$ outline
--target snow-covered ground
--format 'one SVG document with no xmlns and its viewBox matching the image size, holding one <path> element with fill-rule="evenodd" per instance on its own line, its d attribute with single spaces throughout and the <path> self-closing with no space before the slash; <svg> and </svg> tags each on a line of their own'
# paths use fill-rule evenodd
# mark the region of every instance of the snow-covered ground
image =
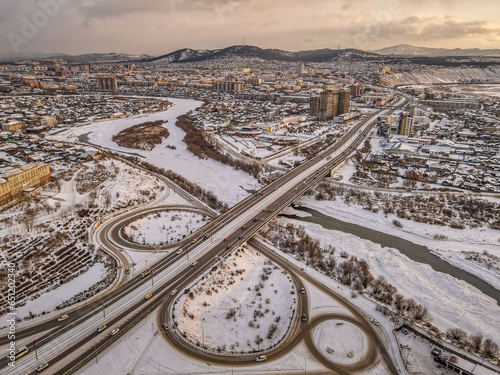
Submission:
<svg viewBox="0 0 500 375">
<path fill-rule="evenodd" d="M 92 266 L 86 272 L 67 283 L 49 292 L 34 300 L 27 301 L 26 305 L 16 308 L 17 317 L 21 319 L 29 316 L 31 311 L 32 314 L 39 314 L 43 312 L 50 312 L 57 306 L 75 295 L 84 291 L 100 281 L 105 276 L 106 270 L 103 264 L 97 263 Z"/>
<path fill-rule="evenodd" d="M 258 158 L 264 158 L 277 152 L 283 149 L 283 146 L 272 145 L 271 143 L 247 138 L 242 138 L 230 135 L 218 135 L 219 141 L 223 144 L 237 152 L 243 152 L 247 155 Z M 271 146 L 271 150 L 266 149 L 267 146 Z"/>
<path fill-rule="evenodd" d="M 285 167 L 287 165 L 294 167 L 293 166 L 296 161 L 301 161 L 305 160 L 305 157 L 301 156 L 294 156 L 293 153 L 289 153 L 284 156 L 271 160 L 267 163 L 271 164 L 269 165 Z M 287 164 L 285 165 L 281 164 L 279 162 Z"/>
<path fill-rule="evenodd" d="M 476 275 L 500 291 L 500 268 L 499 257 L 497 257 L 496 268 L 486 266 L 485 262 L 481 263 L 475 262 L 469 258 L 470 252 L 465 252 L 453 250 L 437 250 L 431 252 L 447 262 L 458 268 L 462 269 L 471 274 Z M 474 254 L 479 258 L 483 259 L 488 256 L 487 254 L 481 253 Z M 494 266 L 496 265 L 490 260 Z"/>
<path fill-rule="evenodd" d="M 168 211 L 166 212 L 151 213 L 127 225 L 124 229 L 126 236 L 134 242 L 146 245 L 153 246 L 175 243 L 198 230 L 198 229 L 207 224 L 207 217 L 201 214 L 187 211 Z"/>
<path fill-rule="evenodd" d="M 383 275 L 389 283 L 395 286 L 400 294 L 413 299 L 428 308 L 434 319 L 433 324 L 442 330 L 459 327 L 470 333 L 480 332 L 485 336 L 497 341 L 500 336 L 500 308 L 492 298 L 486 296 L 470 285 L 449 275 L 434 271 L 430 266 L 412 261 L 397 250 L 392 248 L 383 248 L 379 245 L 347 233 L 325 229 L 319 225 L 290 219 L 278 219 L 297 225 L 302 225 L 308 234 L 326 245 L 333 245 L 336 249 L 336 257 L 343 251 L 367 261 L 373 276 Z"/>
<path fill-rule="evenodd" d="M 77 141 L 80 135 L 88 133 L 89 141 L 94 144 L 121 152 L 137 154 L 144 156 L 145 160 L 159 167 L 172 170 L 207 190 L 212 192 L 221 200 L 231 205 L 236 204 L 238 200 L 249 195 L 243 188 L 254 189 L 258 182 L 251 176 L 244 172 L 222 164 L 211 159 L 204 160 L 199 158 L 187 150 L 187 147 L 183 140 L 185 133 L 175 125 L 177 117 L 199 107 L 203 102 L 187 99 L 166 98 L 175 105 L 163 112 L 156 113 L 139 118 L 128 118 L 99 122 L 69 130 L 55 135 L 55 139 L 71 141 Z M 112 136 L 124 129 L 142 122 L 166 119 L 167 123 L 163 125 L 170 133 L 169 137 L 151 151 L 144 151 L 121 147 L 112 141 Z M 177 149 L 171 149 L 165 146 L 175 146 Z"/>
<path fill-rule="evenodd" d="M 320 324 L 315 330 L 314 335 L 315 344 L 319 349 L 324 357 L 335 363 L 346 365 L 354 364 L 360 360 L 366 353 L 368 348 L 368 344 L 367 339 L 361 329 L 350 323 L 339 320 L 331 320 Z"/>
<path fill-rule="evenodd" d="M 296 292 L 288 275 L 254 250 L 241 248 L 223 262 L 217 270 L 191 288 L 193 296 L 184 294 L 176 303 L 174 313 L 180 332 L 185 333 L 188 340 L 201 346 L 204 340 L 205 347 L 211 349 L 233 350 L 237 352 L 252 352 L 273 347 L 284 337 L 290 325 L 296 303 Z"/>
<path fill-rule="evenodd" d="M 23 294 L 19 293 L 17 302 L 20 306 L 17 310 L 19 318 L 28 317 L 30 311 L 34 314 L 49 313 L 56 307 L 85 291 L 87 298 L 111 285 L 114 271 L 109 268 L 115 265 L 111 257 L 102 253 L 86 240 L 87 234 L 94 223 L 110 213 L 115 213 L 124 208 L 138 205 L 167 196 L 168 192 L 161 180 L 145 172 L 130 167 L 119 160 L 104 159 L 97 162 L 89 162 L 76 165 L 55 162 L 53 172 L 60 189 L 50 184 L 40 190 L 41 202 L 24 202 L 13 206 L 2 220 L 20 215 L 27 205 L 37 212 L 32 231 L 28 233 L 22 221 L 18 219 L 7 225 L 0 224 L 0 238 L 6 243 L 6 249 L 16 249 L 15 253 L 2 251 L 1 258 L 5 259 L 6 254 L 20 258 L 28 259 L 19 270 L 18 277 Z M 32 258 L 25 258 L 29 252 Z M 12 236 L 13 232 L 20 236 Z"/>
</svg>

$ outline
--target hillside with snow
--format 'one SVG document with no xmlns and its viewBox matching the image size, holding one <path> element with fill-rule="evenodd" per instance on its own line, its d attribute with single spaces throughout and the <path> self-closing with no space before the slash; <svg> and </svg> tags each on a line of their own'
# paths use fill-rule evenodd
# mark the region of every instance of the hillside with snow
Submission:
<svg viewBox="0 0 500 375">
<path fill-rule="evenodd" d="M 379 81 L 384 84 L 391 86 L 426 84 L 457 83 L 496 83 L 500 82 L 500 67 L 496 66 L 481 68 L 468 67 L 452 68 L 434 68 L 406 71 L 388 73 L 380 76 Z"/>
<path fill-rule="evenodd" d="M 372 52 L 388 56 L 424 56 L 433 57 L 456 56 L 475 56 L 473 57 L 482 56 L 493 56 L 500 57 L 500 49 L 481 49 L 475 48 L 465 49 L 457 48 L 453 49 L 441 48 L 431 48 L 415 46 L 407 44 L 401 44 L 399 45 L 387 47 L 373 51 Z"/>
</svg>

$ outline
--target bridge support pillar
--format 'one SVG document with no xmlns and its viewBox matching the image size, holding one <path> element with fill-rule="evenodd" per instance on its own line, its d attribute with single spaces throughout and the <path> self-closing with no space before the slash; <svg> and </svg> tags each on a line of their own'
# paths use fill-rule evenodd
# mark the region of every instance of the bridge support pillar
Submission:
<svg viewBox="0 0 500 375">
<path fill-rule="evenodd" d="M 333 176 L 336 172 L 338 170 L 344 165 L 345 161 L 342 162 L 330 170 L 330 171 L 327 176 L 328 177 L 333 177 Z"/>
</svg>

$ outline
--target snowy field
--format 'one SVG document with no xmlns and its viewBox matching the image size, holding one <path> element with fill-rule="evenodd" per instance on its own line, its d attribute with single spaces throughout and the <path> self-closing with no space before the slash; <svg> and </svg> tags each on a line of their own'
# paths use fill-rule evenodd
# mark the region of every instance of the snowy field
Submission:
<svg viewBox="0 0 500 375">
<path fill-rule="evenodd" d="M 180 332 L 185 333 L 188 340 L 198 345 L 203 345 L 203 339 L 205 347 L 211 349 L 232 350 L 236 352 L 252 352 L 269 348 L 275 346 L 285 335 L 291 322 L 296 303 L 296 292 L 289 276 L 254 250 L 240 248 L 204 280 L 192 287 L 189 295 L 184 294 L 175 304 L 174 316 Z"/>
<path fill-rule="evenodd" d="M 315 330 L 314 334 L 315 344 L 320 350 L 323 356 L 333 362 L 344 365 L 349 365 L 354 364 L 360 360 L 367 353 L 368 343 L 365 334 L 357 327 L 350 323 L 339 320 L 331 320 L 320 324 Z"/>
<path fill-rule="evenodd" d="M 160 167 L 174 171 L 192 182 L 213 193 L 221 200 L 232 206 L 249 194 L 243 189 L 254 189 L 258 182 L 251 176 L 244 172 L 222 164 L 210 159 L 203 160 L 189 152 L 183 140 L 185 133 L 175 125 L 177 117 L 199 107 L 203 102 L 187 99 L 166 98 L 175 105 L 166 111 L 136 118 L 119 119 L 94 123 L 90 125 L 71 129 L 56 135 L 55 139 L 70 141 L 78 141 L 78 136 L 89 133 L 89 142 L 94 144 L 121 152 L 142 155 L 148 162 Z M 168 129 L 170 136 L 151 151 L 138 150 L 121 147 L 112 141 L 112 136 L 124 129 L 142 122 L 164 120 L 168 122 L 164 126 Z M 165 146 L 175 146 L 177 149 L 171 149 Z"/>
<path fill-rule="evenodd" d="M 185 211 L 170 211 L 166 212 L 151 213 L 129 224 L 124 228 L 124 232 L 128 240 L 145 245 L 154 246 L 175 243 L 198 230 L 198 229 L 207 224 L 208 218 L 204 215 L 197 213 Z"/>
<path fill-rule="evenodd" d="M 448 328 L 459 327 L 470 333 L 482 332 L 484 336 L 497 340 L 500 336 L 500 308 L 494 300 L 484 295 L 475 288 L 463 281 L 456 279 L 449 275 L 434 271 L 430 266 L 412 261 L 395 249 L 389 248 L 383 248 L 379 245 L 347 233 L 325 229 L 319 225 L 290 219 L 278 219 L 285 222 L 303 226 L 308 234 L 325 245 L 332 245 L 336 248 L 335 255 L 338 257 L 342 250 L 361 259 L 366 260 L 374 277 L 383 274 L 389 283 L 397 287 L 399 293 L 427 307 L 434 319 L 433 324 L 445 332 Z"/>
</svg>

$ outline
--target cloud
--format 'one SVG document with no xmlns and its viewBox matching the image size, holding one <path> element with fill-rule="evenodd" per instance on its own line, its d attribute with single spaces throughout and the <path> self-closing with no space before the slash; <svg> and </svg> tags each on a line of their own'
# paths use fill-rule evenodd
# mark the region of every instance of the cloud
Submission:
<svg viewBox="0 0 500 375">
<path fill-rule="evenodd" d="M 399 7 L 390 6 L 397 0 L 384 0 L 377 2 L 370 0 L 349 1 L 343 0 L 155 0 L 69 0 L 45 27 L 39 29 L 35 37 L 30 39 L 29 44 L 21 46 L 22 50 L 51 51 L 70 53 L 103 52 L 120 50 L 136 53 L 161 54 L 185 47 L 198 48 L 221 48 L 238 43 L 244 38 L 249 43 L 266 48 L 276 48 L 294 50 L 322 48 L 351 47 L 365 49 L 375 49 L 405 43 L 433 47 L 463 47 L 494 48 L 500 37 L 500 23 L 495 15 L 500 11 L 500 4 L 477 0 L 472 4 L 457 0 L 420 0 L 412 3 L 399 0 Z M 39 2 L 56 0 L 2 0 L 0 19 L 0 39 L 0 51 L 12 49 L 7 36 L 9 32 L 21 33 L 23 16 L 29 19 L 40 10 Z"/>
</svg>

